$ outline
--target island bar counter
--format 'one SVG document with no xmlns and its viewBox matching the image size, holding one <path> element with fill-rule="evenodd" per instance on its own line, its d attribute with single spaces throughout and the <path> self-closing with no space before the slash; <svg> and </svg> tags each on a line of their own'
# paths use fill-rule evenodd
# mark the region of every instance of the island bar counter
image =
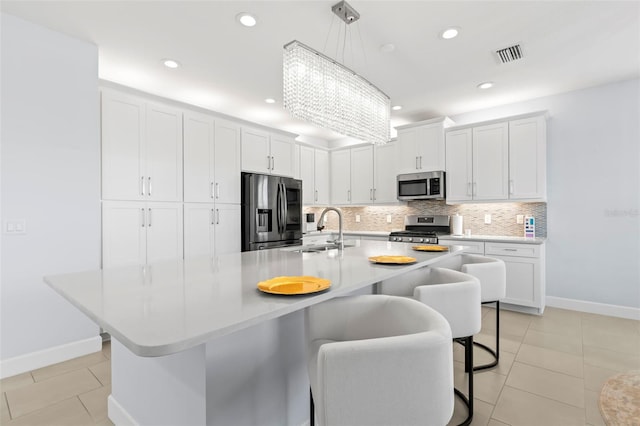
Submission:
<svg viewBox="0 0 640 426">
<path fill-rule="evenodd" d="M 362 240 L 355 247 L 312 253 L 304 253 L 274 249 L 233 254 L 212 258 L 200 258 L 45 277 L 45 281 L 57 292 L 92 319 L 112 336 L 112 393 L 109 398 L 109 417 L 117 424 L 162 424 L 225 425 L 302 424 L 308 421 L 308 384 L 304 340 L 304 308 L 332 298 L 358 292 L 370 292 L 373 284 L 418 268 L 431 265 L 462 252 L 462 246 L 452 246 L 448 252 L 436 253 L 413 251 L 411 243 L 403 243 Z M 308 275 L 329 279 L 333 285 L 326 291 L 309 295 L 283 296 L 262 293 L 256 287 L 258 282 L 284 275 Z M 417 263 L 405 265 L 383 265 L 370 262 L 368 256 L 397 255 L 416 257 Z"/>
</svg>

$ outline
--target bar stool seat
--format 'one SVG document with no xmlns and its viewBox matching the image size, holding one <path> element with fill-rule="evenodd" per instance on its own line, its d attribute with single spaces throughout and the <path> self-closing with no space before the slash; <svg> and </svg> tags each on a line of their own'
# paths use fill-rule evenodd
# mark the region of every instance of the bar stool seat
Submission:
<svg viewBox="0 0 640 426">
<path fill-rule="evenodd" d="M 450 326 L 441 314 L 419 302 L 406 298 L 381 295 L 362 295 L 336 298 L 307 309 L 306 318 L 308 353 L 308 370 L 311 388 L 311 425 L 316 420 L 321 425 L 446 425 L 453 413 L 453 365 Z"/>
<path fill-rule="evenodd" d="M 479 333 L 481 326 L 480 281 L 471 275 L 445 268 L 430 267 L 416 270 L 390 280 L 381 282 L 379 288 L 381 293 L 403 295 L 408 297 L 413 287 L 412 297 L 434 309 L 444 316 L 450 325 L 453 339 L 461 342 L 465 348 L 465 371 L 468 375 L 468 399 L 459 389 L 454 389 L 455 393 L 464 403 L 467 407 L 468 415 L 460 425 L 469 425 L 472 421 L 474 410 L 473 353 L 473 335 Z"/>
</svg>

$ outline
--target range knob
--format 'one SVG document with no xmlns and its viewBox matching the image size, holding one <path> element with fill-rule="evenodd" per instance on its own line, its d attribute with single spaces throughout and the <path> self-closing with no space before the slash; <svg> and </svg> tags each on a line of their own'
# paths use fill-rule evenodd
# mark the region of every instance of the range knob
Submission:
<svg viewBox="0 0 640 426">
<path fill-rule="evenodd" d="M 408 237 L 407 240 L 408 242 L 412 242 L 413 240 L 413 238 L 412 237 Z"/>
<path fill-rule="evenodd" d="M 424 241 L 423 238 L 419 238 L 418 237 L 417 242 L 421 242 L 420 243 Z"/>
</svg>

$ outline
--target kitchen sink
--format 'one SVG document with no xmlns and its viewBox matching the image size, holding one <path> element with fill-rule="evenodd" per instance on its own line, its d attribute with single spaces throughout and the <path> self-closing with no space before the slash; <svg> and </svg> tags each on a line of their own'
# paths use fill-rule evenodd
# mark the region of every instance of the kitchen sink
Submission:
<svg viewBox="0 0 640 426">
<path fill-rule="evenodd" d="M 282 250 L 304 253 L 308 253 L 321 252 L 331 250 L 339 249 L 339 244 L 333 243 L 323 243 L 319 244 L 313 244 L 291 247 L 286 248 Z M 346 248 L 356 246 L 355 241 L 346 241 L 343 243 L 343 247 Z"/>
</svg>

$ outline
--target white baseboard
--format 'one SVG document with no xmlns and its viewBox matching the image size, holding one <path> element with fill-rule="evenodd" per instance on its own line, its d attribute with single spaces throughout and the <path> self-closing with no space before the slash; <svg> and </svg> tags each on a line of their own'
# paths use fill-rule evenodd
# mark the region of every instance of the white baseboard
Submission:
<svg viewBox="0 0 640 426">
<path fill-rule="evenodd" d="M 546 301 L 547 306 L 577 311 L 616 317 L 636 320 L 640 320 L 640 308 L 636 308 L 623 306 L 606 304 L 586 301 L 547 296 Z"/>
<path fill-rule="evenodd" d="M 83 340 L 77 341 L 11 358 L 0 360 L 0 378 L 4 379 L 12 376 L 34 370 L 81 356 L 100 351 L 102 347 L 102 340 L 100 336 L 96 336 Z"/>
<path fill-rule="evenodd" d="M 138 426 L 138 424 L 129 414 L 115 399 L 112 395 L 109 395 L 108 400 L 108 416 L 111 421 L 117 426 Z"/>
</svg>

